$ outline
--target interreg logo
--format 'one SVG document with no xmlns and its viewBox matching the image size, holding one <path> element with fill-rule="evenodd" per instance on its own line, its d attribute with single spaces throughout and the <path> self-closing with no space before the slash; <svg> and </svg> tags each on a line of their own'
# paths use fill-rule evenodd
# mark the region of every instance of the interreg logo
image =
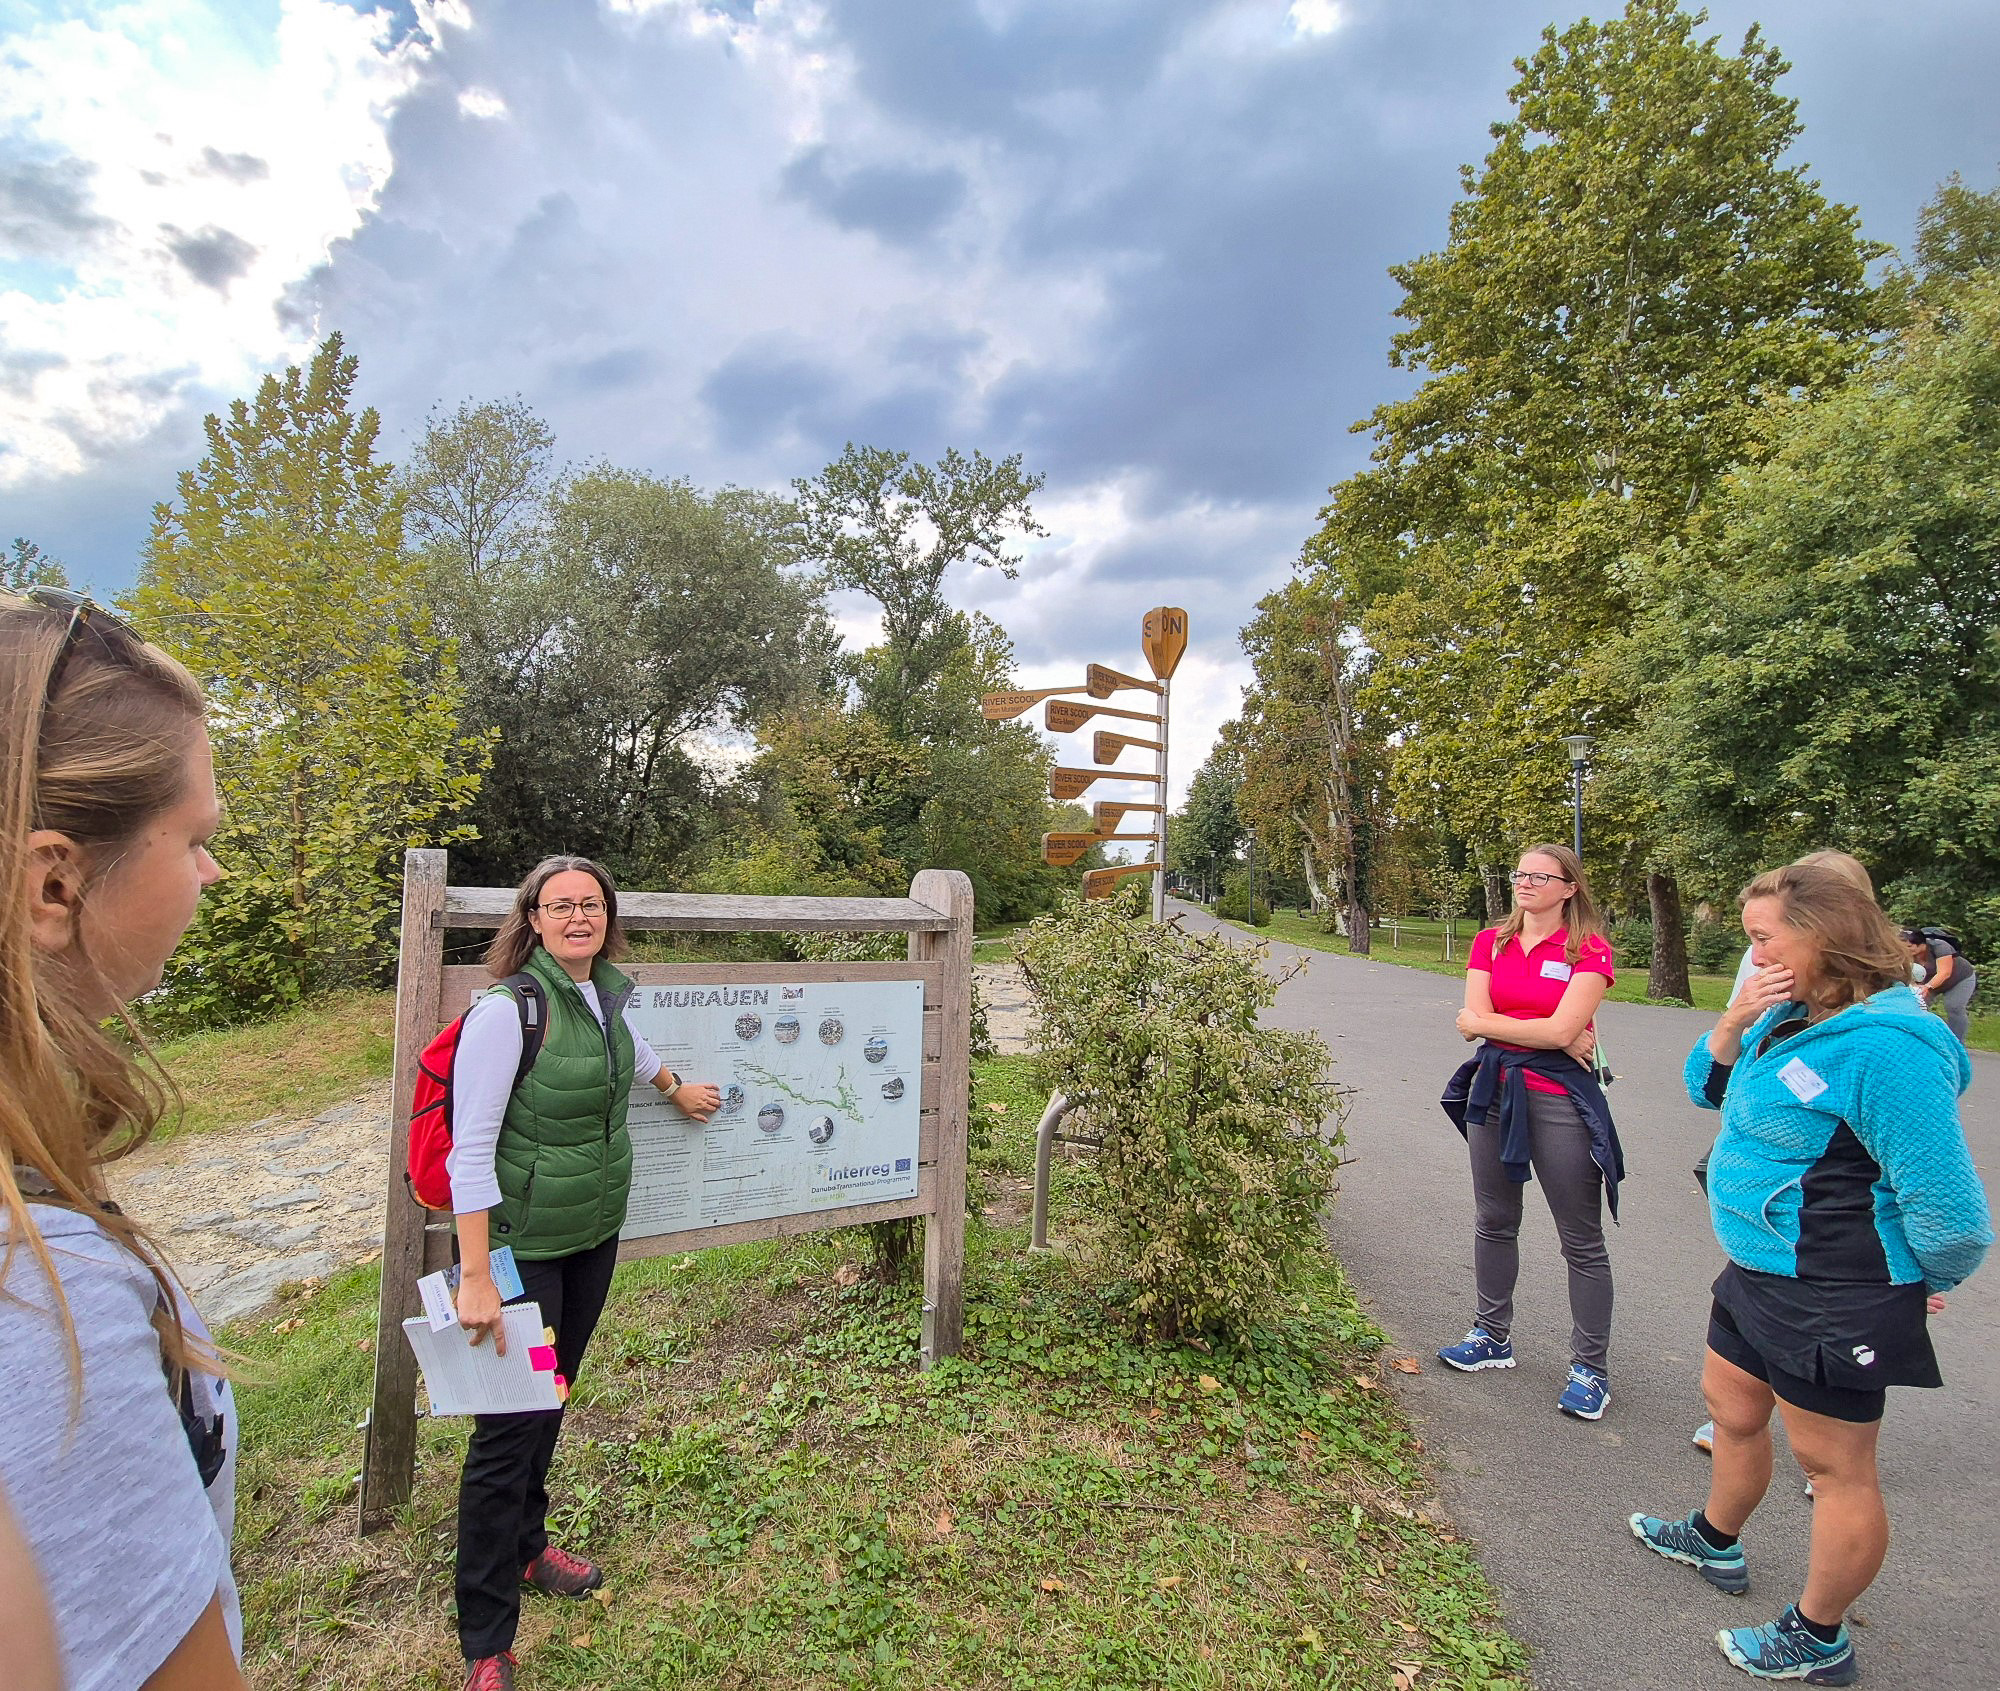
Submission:
<svg viewBox="0 0 2000 1691">
<path fill-rule="evenodd" d="M 829 1168 L 821 1171 L 821 1178 L 827 1185 L 837 1185 L 870 1179 L 889 1177 L 892 1172 L 890 1165 L 886 1164 L 850 1165 Z"/>
<path fill-rule="evenodd" d="M 912 1159 L 906 1157 L 896 1159 L 894 1167 L 896 1173 L 901 1174 L 909 1172 L 912 1166 Z"/>
</svg>

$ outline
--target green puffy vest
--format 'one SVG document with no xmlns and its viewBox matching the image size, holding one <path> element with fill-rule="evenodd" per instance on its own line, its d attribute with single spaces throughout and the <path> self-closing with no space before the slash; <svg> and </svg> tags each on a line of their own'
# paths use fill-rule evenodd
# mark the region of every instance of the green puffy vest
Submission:
<svg viewBox="0 0 2000 1691">
<path fill-rule="evenodd" d="M 607 1020 L 600 1024 L 569 975 L 539 946 L 522 967 L 543 983 L 548 1004 L 548 1025 L 537 1060 L 514 1093 L 504 1116 L 496 1149 L 496 1172 L 502 1195 L 491 1236 L 493 1246 L 511 1245 L 519 1260 L 549 1260 L 589 1249 L 618 1233 L 626 1217 L 633 1157 L 626 1119 L 635 1069 L 634 1041 L 622 1013 L 634 985 L 623 974 L 600 959 L 591 977 Z"/>
</svg>

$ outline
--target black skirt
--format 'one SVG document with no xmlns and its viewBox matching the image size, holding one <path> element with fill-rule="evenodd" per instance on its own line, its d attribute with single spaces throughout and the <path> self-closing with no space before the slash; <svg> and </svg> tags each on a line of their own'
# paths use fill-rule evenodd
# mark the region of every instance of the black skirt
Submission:
<svg viewBox="0 0 2000 1691">
<path fill-rule="evenodd" d="M 1731 1262 L 1714 1283 L 1713 1294 L 1734 1321 L 1742 1336 L 1767 1362 L 1803 1379 L 1844 1390 L 1878 1391 L 1890 1386 L 1937 1387 L 1943 1384 L 1927 1327 L 1925 1286 L 1803 1280 L 1745 1269 Z"/>
</svg>

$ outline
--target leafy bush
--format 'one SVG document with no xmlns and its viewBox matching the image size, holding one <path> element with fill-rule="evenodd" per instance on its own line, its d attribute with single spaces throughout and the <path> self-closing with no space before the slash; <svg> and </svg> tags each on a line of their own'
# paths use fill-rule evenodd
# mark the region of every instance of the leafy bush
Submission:
<svg viewBox="0 0 2000 1691">
<path fill-rule="evenodd" d="M 1653 930 L 1651 921 L 1646 918 L 1627 918 L 1613 923 L 1608 937 L 1612 945 L 1617 965 L 1621 972 L 1651 969 L 1653 949 Z"/>
<path fill-rule="evenodd" d="M 1259 896 L 1252 905 L 1248 900 L 1248 877 L 1240 872 L 1226 876 L 1223 891 L 1215 905 L 1216 914 L 1222 919 L 1245 922 L 1257 927 L 1268 925 L 1271 918 L 1271 906 L 1267 896 Z"/>
<path fill-rule="evenodd" d="M 1732 973 L 1746 943 L 1741 925 L 1735 921 L 1699 920 L 1692 925 L 1689 937 L 1689 959 L 1692 970 L 1704 973 Z"/>
<path fill-rule="evenodd" d="M 1103 1141 L 1093 1168 L 1112 1276 L 1130 1286 L 1130 1305 L 1141 1326 L 1165 1334 L 1241 1334 L 1271 1313 L 1320 1239 L 1318 1216 L 1332 1189 L 1342 1133 L 1326 1120 L 1333 1099 L 1323 1086 L 1331 1056 L 1318 1037 L 1259 1027 L 1258 1012 L 1273 1003 L 1280 982 L 1262 971 L 1263 950 L 1133 917 L 1106 905 L 1079 905 L 1030 925 L 1017 946 L 1037 1002 L 1049 1083 L 1070 1097 L 1074 1119 Z"/>
</svg>

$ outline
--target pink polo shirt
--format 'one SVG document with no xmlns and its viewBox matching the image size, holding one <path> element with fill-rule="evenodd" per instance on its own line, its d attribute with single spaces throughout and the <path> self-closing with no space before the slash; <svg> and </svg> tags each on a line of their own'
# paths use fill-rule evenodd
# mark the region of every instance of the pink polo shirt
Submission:
<svg viewBox="0 0 2000 1691">
<path fill-rule="evenodd" d="M 1602 974 L 1608 985 L 1615 979 L 1611 947 L 1598 935 L 1587 935 L 1582 942 L 1574 968 L 1566 961 L 1567 933 L 1561 929 L 1528 952 L 1516 935 L 1496 957 L 1494 928 L 1479 932 L 1468 955 L 1468 969 L 1489 973 L 1489 992 L 1495 1013 L 1519 1020 L 1546 1019 L 1555 1013 L 1574 973 Z M 1531 1072 L 1523 1075 L 1528 1090 L 1563 1095 L 1562 1085 Z"/>
</svg>

